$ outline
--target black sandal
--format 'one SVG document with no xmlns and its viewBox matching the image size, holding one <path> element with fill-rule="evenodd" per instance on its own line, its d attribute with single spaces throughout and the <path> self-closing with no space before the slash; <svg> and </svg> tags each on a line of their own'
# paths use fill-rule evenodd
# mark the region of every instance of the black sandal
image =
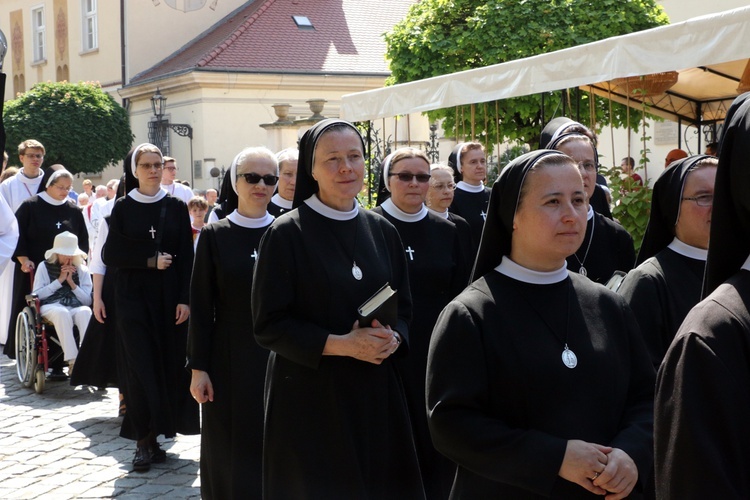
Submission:
<svg viewBox="0 0 750 500">
<path fill-rule="evenodd" d="M 152 462 L 151 457 L 150 449 L 148 445 L 137 446 L 132 464 L 133 466 L 133 471 L 138 472 L 145 472 L 149 470 Z"/>
<path fill-rule="evenodd" d="M 167 455 L 166 451 L 161 448 L 158 442 L 155 439 L 150 445 L 150 458 L 152 463 L 162 463 L 166 462 Z"/>
</svg>

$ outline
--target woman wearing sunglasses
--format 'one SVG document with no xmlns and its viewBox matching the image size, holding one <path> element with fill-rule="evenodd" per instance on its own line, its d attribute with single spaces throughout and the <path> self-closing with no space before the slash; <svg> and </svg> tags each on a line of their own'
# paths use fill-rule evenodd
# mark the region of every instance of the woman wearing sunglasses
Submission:
<svg viewBox="0 0 750 500">
<path fill-rule="evenodd" d="M 230 169 L 231 190 L 227 205 L 231 212 L 226 218 L 208 225 L 202 230 L 197 249 L 191 285 L 191 301 L 193 305 L 188 340 L 188 368 L 192 369 L 191 394 L 202 405 L 201 464 L 201 494 L 203 498 L 261 498 L 263 417 L 263 389 L 268 352 L 255 342 L 252 329 L 247 320 L 254 269 L 261 238 L 275 218 L 266 211 L 278 180 L 278 164 L 275 156 L 269 149 L 257 147 L 244 149 L 234 160 Z"/>
<path fill-rule="evenodd" d="M 253 282 L 252 307 L 255 337 L 259 344 L 271 350 L 266 378 L 263 477 L 263 495 L 265 499 L 310 498 L 424 498 L 403 389 L 392 358 L 406 355 L 410 349 L 408 323 L 411 316 L 411 298 L 404 250 L 394 227 L 380 216 L 358 208 L 356 197 L 363 187 L 365 168 L 363 139 L 353 125 L 342 120 L 328 119 L 316 123 L 301 139 L 294 208 L 275 221 L 263 237 Z M 387 282 L 397 293 L 397 318 L 388 326 L 375 321 L 359 325 L 357 309 Z"/>
<path fill-rule="evenodd" d="M 413 303 L 410 352 L 408 357 L 396 361 L 404 382 L 425 491 L 428 498 L 447 498 L 456 466 L 434 450 L 427 426 L 425 383 L 427 356 L 431 332 L 442 308 L 467 285 L 469 272 L 456 225 L 428 210 L 424 203 L 431 177 L 429 160 L 423 151 L 408 147 L 397 150 L 384 161 L 378 200 L 381 204 L 373 210 L 384 217 L 396 227 L 404 245 Z M 382 197 L 390 195 L 384 202 Z"/>
</svg>

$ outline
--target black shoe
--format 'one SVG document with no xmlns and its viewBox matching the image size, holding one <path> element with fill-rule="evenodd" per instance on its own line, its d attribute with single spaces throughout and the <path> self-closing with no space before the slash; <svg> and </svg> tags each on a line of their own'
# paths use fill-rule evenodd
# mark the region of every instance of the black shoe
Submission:
<svg viewBox="0 0 750 500">
<path fill-rule="evenodd" d="M 158 442 L 154 441 L 149 447 L 150 451 L 150 459 L 152 463 L 163 463 L 166 461 L 167 455 L 166 451 L 161 448 Z"/>
<path fill-rule="evenodd" d="M 60 367 L 56 368 L 52 368 L 50 372 L 47 375 L 47 380 L 55 382 L 60 381 L 66 381 L 69 377 L 62 371 L 64 370 Z"/>
<path fill-rule="evenodd" d="M 148 446 L 137 446 L 137 447 L 133 461 L 133 471 L 140 472 L 145 472 L 149 470 L 152 462 L 150 450 Z"/>
</svg>

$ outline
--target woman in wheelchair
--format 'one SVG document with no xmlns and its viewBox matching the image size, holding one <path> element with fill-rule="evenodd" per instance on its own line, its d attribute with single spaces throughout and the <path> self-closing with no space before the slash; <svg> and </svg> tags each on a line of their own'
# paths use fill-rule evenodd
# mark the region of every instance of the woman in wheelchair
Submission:
<svg viewBox="0 0 750 500">
<path fill-rule="evenodd" d="M 73 326 L 77 326 L 81 341 L 92 314 L 90 307 L 92 303 L 92 285 L 90 273 L 84 263 L 85 253 L 79 249 L 77 236 L 67 231 L 57 235 L 54 240 L 54 247 L 45 253 L 45 260 L 38 267 L 34 280 L 34 292 L 41 301 L 41 316 L 53 324 L 61 343 L 65 361 L 69 362 L 69 375 L 71 374 L 78 351 L 78 346 L 74 337 Z"/>
</svg>

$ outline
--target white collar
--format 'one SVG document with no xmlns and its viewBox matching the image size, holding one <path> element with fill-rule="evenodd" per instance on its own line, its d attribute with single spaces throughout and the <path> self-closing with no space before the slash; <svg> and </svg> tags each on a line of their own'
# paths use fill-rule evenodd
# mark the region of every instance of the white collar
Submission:
<svg viewBox="0 0 750 500">
<path fill-rule="evenodd" d="M 316 212 L 327 218 L 340 221 L 352 220 L 359 214 L 359 207 L 355 201 L 354 204 L 354 208 L 349 211 L 340 211 L 332 208 L 326 205 L 318 198 L 317 194 L 314 194 L 303 202 Z"/>
<path fill-rule="evenodd" d="M 236 208 L 227 218 L 233 223 L 244 228 L 250 228 L 252 229 L 265 227 L 271 224 L 274 220 L 274 216 L 270 215 L 267 211 L 263 217 L 259 218 L 252 218 L 246 217 L 240 214 Z"/>
<path fill-rule="evenodd" d="M 52 205 L 56 206 L 60 206 L 66 203 L 67 203 L 68 199 L 67 196 L 65 199 L 61 200 L 57 200 L 53 198 L 45 192 L 42 192 L 38 194 L 39 198 Z"/>
<path fill-rule="evenodd" d="M 293 202 L 282 197 L 277 193 L 271 198 L 271 202 L 283 209 L 287 210 L 291 210 Z"/>
<path fill-rule="evenodd" d="M 750 271 L 750 256 L 748 256 L 748 257 L 743 264 L 742 263 L 741 269 L 745 270 Z"/>
<path fill-rule="evenodd" d="M 592 219 L 594 216 L 594 211 L 591 205 L 589 203 L 589 206 L 587 214 L 587 221 Z"/>
<path fill-rule="evenodd" d="M 456 188 L 460 189 L 467 192 L 475 193 L 484 192 L 484 183 L 480 181 L 480 184 L 477 186 L 469 184 L 464 181 L 459 181 L 456 186 Z"/>
<path fill-rule="evenodd" d="M 447 209 L 443 212 L 439 212 L 430 208 L 428 208 L 429 212 L 431 212 L 438 216 L 442 218 L 449 219 L 449 212 Z"/>
<path fill-rule="evenodd" d="M 129 197 L 138 202 L 148 204 L 157 202 L 164 198 L 168 193 L 160 188 L 155 195 L 151 196 L 146 195 L 140 192 L 136 189 L 132 189 L 128 194 Z"/>
<path fill-rule="evenodd" d="M 416 214 L 410 214 L 403 211 L 397 207 L 390 197 L 386 201 L 381 204 L 381 208 L 387 213 L 396 219 L 400 221 L 409 223 L 418 222 L 427 217 L 428 211 L 424 204 L 422 204 L 421 208 Z"/>
<path fill-rule="evenodd" d="M 41 182 L 44 172 L 40 169 L 36 178 L 29 178 L 24 174 L 22 168 L 14 178 L 18 179 L 19 182 L 26 184 L 33 185 L 37 185 Z"/>
<path fill-rule="evenodd" d="M 498 272 L 515 280 L 531 284 L 540 285 L 559 283 L 567 278 L 569 274 L 565 263 L 559 270 L 548 272 L 535 271 L 521 266 L 514 262 L 508 256 L 503 256 L 501 263 L 494 269 Z"/>
<path fill-rule="evenodd" d="M 707 250 L 688 245 L 675 237 L 672 242 L 668 246 L 668 248 L 679 254 L 692 259 L 706 261 L 707 257 Z"/>
</svg>

